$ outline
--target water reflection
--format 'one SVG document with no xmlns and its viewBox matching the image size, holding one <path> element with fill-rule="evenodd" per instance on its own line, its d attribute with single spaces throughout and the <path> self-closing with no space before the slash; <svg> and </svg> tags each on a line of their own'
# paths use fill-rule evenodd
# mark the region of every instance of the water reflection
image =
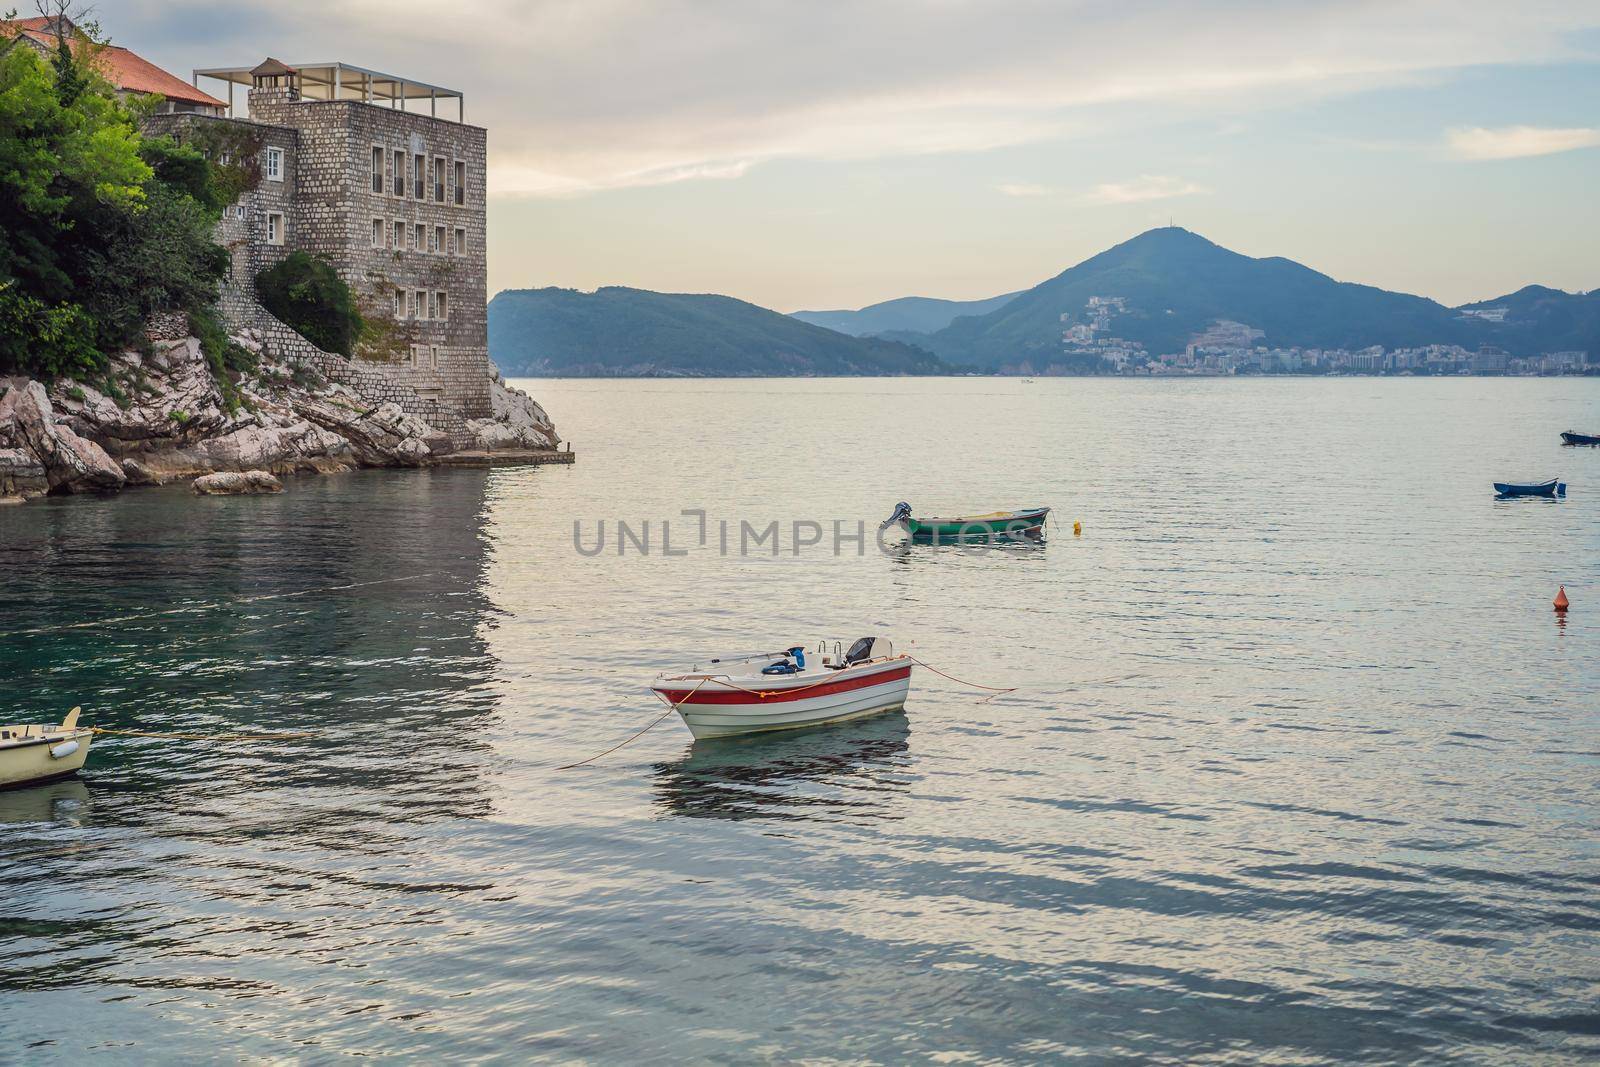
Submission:
<svg viewBox="0 0 1600 1067">
<path fill-rule="evenodd" d="M 908 787 L 904 772 L 909 763 L 909 722 L 903 710 L 828 728 L 754 737 L 697 741 L 686 758 L 654 766 L 655 805 L 660 813 L 698 818 L 729 819 L 829 820 L 894 818 L 895 801 Z"/>
<path fill-rule="evenodd" d="M 91 794 L 83 782 L 74 778 L 30 787 L 0 791 L 0 824 L 55 824 L 78 826 L 88 811 Z"/>
<path fill-rule="evenodd" d="M 339 839 L 354 827 L 361 841 L 398 822 L 489 814 L 491 801 L 483 783 L 496 762 L 484 736 L 497 722 L 496 665 L 483 634 L 498 611 L 485 593 L 484 478 L 477 471 L 298 480 L 283 496 L 176 502 L 158 490 L 107 501 L 64 502 L 9 542 L 22 580 L 10 585 L 0 675 L 16 681 L 9 693 L 30 698 L 14 715 L 81 704 L 89 724 L 181 733 L 296 732 L 311 736 L 267 743 L 99 738 L 82 779 L 92 791 L 113 790 L 122 799 L 101 814 L 168 833 L 175 806 L 204 817 L 184 824 L 188 835 L 229 835 L 252 821 L 262 833 L 292 831 L 312 841 Z M 118 588 L 144 591 L 135 606 L 107 612 L 91 581 L 64 581 L 64 564 L 75 575 L 115 572 Z M 296 802 L 265 815 L 238 798 L 286 789 Z M 105 626 L 59 626 L 104 618 Z M 0 694 L 0 719 L 12 703 Z"/>
<path fill-rule="evenodd" d="M 974 557 L 981 558 L 986 557 L 993 558 L 996 554 L 1013 555 L 1019 558 L 1044 558 L 1049 539 L 1023 538 L 1009 538 L 998 536 L 993 538 L 986 537 L 963 540 L 947 540 L 936 543 L 911 539 L 888 545 L 885 551 L 885 556 L 898 563 L 927 562 Z"/>
</svg>

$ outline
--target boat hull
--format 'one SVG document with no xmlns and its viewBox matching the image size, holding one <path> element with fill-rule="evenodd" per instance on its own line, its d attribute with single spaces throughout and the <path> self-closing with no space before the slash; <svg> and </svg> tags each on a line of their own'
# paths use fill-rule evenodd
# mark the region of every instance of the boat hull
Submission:
<svg viewBox="0 0 1600 1067">
<path fill-rule="evenodd" d="M 752 693 L 711 680 L 695 689 L 691 683 L 656 686 L 655 691 L 665 701 L 672 703 L 696 740 L 816 727 L 903 709 L 909 692 L 911 663 L 895 660 L 879 669 L 833 681 L 823 677 L 785 689 L 775 686 Z"/>
<path fill-rule="evenodd" d="M 83 730 L 72 733 L 24 739 L 19 743 L 12 742 L 0 745 L 0 789 L 20 788 L 67 777 L 81 770 L 87 758 L 91 745 L 92 731 Z M 51 750 L 67 742 L 77 740 L 77 750 L 63 757 L 52 757 Z"/>
<path fill-rule="evenodd" d="M 1494 489 L 1498 495 L 1508 497 L 1553 497 L 1557 495 L 1558 480 L 1552 480 L 1546 483 L 1530 484 L 1508 483 L 1493 483 Z"/>
<path fill-rule="evenodd" d="M 1581 434 L 1573 432 L 1562 432 L 1561 436 L 1565 444 L 1572 445 L 1600 446 L 1600 436 Z"/>
<path fill-rule="evenodd" d="M 905 524 L 910 535 L 917 540 L 952 540 L 1000 537 L 1035 537 L 1041 535 L 1049 508 L 1040 508 L 997 516 L 961 517 L 946 519 L 907 519 Z"/>
</svg>

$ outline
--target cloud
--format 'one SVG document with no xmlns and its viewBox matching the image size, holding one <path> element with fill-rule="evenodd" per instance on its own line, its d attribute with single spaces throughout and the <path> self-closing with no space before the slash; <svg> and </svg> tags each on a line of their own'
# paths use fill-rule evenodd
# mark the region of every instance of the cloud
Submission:
<svg viewBox="0 0 1600 1067">
<path fill-rule="evenodd" d="M 490 128 L 492 188 L 502 195 L 562 196 L 692 180 L 725 179 L 771 161 L 863 159 L 981 151 L 1069 137 L 1105 125 L 1239 116 L 1293 102 L 1396 85 L 1470 66 L 1579 59 L 1582 34 L 1600 27 L 1600 6 L 1589 0 L 1523 0 L 1509 16 L 1501 0 L 1313 0 L 1279 5 L 1247 0 L 1060 3 L 1056 0 L 863 0 L 824 4 L 804 0 L 459 0 L 443 18 L 436 0 L 232 0 L 228 19 L 216 19 L 214 0 L 118 0 L 118 12 L 102 11 L 102 25 L 120 42 L 183 74 L 194 67 L 253 64 L 269 53 L 290 62 L 336 58 L 465 90 L 468 119 Z M 191 27 L 203 16 L 213 35 L 201 42 Z"/>
<path fill-rule="evenodd" d="M 619 189 L 658 186 L 693 180 L 730 180 L 742 177 L 752 165 L 748 159 L 718 163 L 667 164 L 636 171 L 622 171 L 601 180 L 574 177 L 513 163 L 495 168 L 490 175 L 490 193 L 497 195 L 561 198 Z"/>
<path fill-rule="evenodd" d="M 1495 128 L 1474 127 L 1452 129 L 1447 132 L 1448 144 L 1453 157 L 1465 160 L 1499 160 L 1553 154 L 1591 147 L 1600 146 L 1600 128 L 1556 128 L 1525 126 Z"/>
<path fill-rule="evenodd" d="M 1170 176 L 1145 175 L 1130 181 L 1118 183 L 1104 183 L 1096 186 L 1083 197 L 1086 202 L 1097 204 L 1127 204 L 1209 193 L 1209 190 L 1193 182 Z"/>
<path fill-rule="evenodd" d="M 1173 176 L 1143 175 L 1129 181 L 1098 184 L 1086 192 L 1077 192 L 1059 187 L 1040 184 L 1006 182 L 995 185 L 995 190 L 1005 196 L 1020 198 L 1071 198 L 1081 203 L 1105 205 L 1131 204 L 1186 196 L 1208 194 L 1210 190 L 1194 182 Z"/>
<path fill-rule="evenodd" d="M 1059 191 L 1049 186 L 1023 183 L 1001 183 L 995 186 L 995 190 L 1006 196 L 1022 198 L 1054 195 Z"/>
</svg>

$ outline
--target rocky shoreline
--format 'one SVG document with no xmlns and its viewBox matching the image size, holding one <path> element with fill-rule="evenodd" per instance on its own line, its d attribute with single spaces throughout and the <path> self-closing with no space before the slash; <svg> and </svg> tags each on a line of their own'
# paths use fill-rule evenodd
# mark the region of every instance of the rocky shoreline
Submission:
<svg viewBox="0 0 1600 1067">
<path fill-rule="evenodd" d="M 260 357 L 257 368 L 223 390 L 195 337 L 152 342 L 146 351 L 117 353 L 99 386 L 63 377 L 47 384 L 24 377 L 0 378 L 0 503 L 16 503 L 53 493 L 114 492 L 128 486 L 159 485 L 221 472 L 265 471 L 274 474 L 341 471 L 364 467 L 420 467 L 434 465 L 458 450 L 451 436 L 393 403 L 371 403 L 347 386 L 329 381 L 307 361 L 273 359 L 259 337 L 246 332 L 232 339 Z M 511 387 L 496 372 L 491 387 L 493 417 L 466 422 L 475 449 L 488 453 L 556 449 L 561 441 L 544 410 L 530 397 Z"/>
</svg>

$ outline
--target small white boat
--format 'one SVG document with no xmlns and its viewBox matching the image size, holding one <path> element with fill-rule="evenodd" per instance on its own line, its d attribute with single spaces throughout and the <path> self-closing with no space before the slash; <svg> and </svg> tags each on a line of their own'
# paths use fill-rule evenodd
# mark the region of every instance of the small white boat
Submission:
<svg viewBox="0 0 1600 1067">
<path fill-rule="evenodd" d="M 94 731 L 77 725 L 81 709 L 74 707 L 60 725 L 24 725 L 0 726 L 0 789 L 32 785 L 70 776 L 82 768 L 86 760 Z"/>
<path fill-rule="evenodd" d="M 822 642 L 810 656 L 802 645 L 782 651 L 716 658 L 682 673 L 662 674 L 652 685 L 653 692 L 676 709 L 696 739 L 819 726 L 901 709 L 908 695 L 912 658 L 895 654 L 891 643 L 880 638 L 861 638 L 843 652 L 840 642 Z"/>
</svg>

